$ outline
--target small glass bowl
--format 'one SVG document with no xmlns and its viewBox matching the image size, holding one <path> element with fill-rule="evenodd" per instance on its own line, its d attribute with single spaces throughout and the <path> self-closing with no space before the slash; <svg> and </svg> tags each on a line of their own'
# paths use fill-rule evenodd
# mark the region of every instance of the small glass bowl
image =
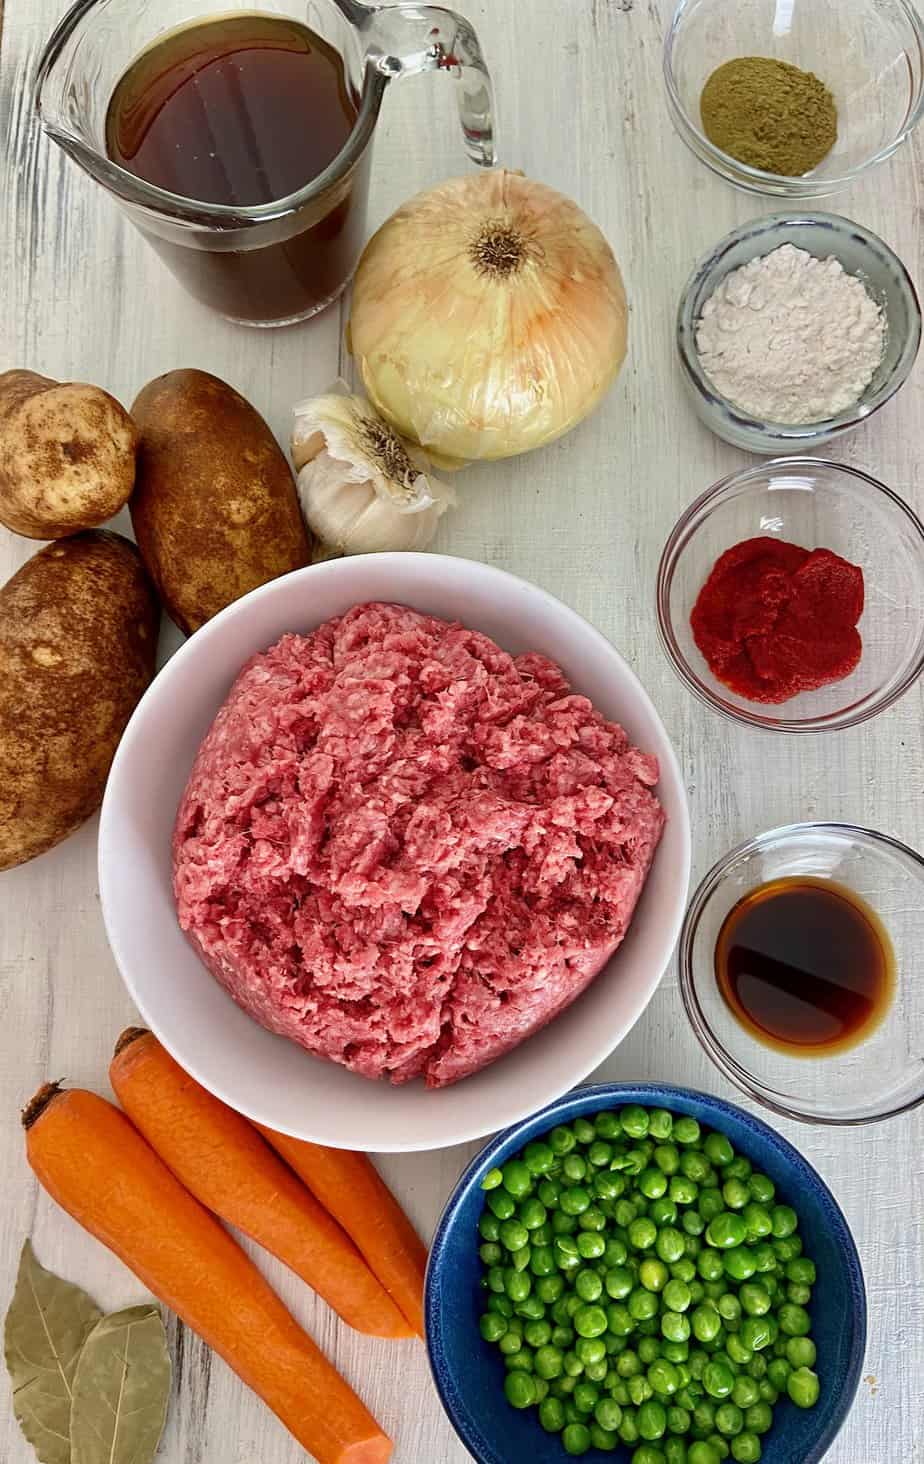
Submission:
<svg viewBox="0 0 924 1464">
<path fill-rule="evenodd" d="M 657 615 L 662 646 L 681 679 L 701 702 L 739 723 L 774 731 L 808 733 L 853 727 L 873 717 L 902 697 L 924 669 L 924 527 L 912 510 L 890 489 L 859 470 L 817 458 L 790 458 L 761 463 L 714 484 L 683 513 L 665 545 L 657 575 Z M 860 566 L 865 574 L 865 608 L 858 627 L 863 640 L 863 656 L 855 671 L 842 680 L 774 706 L 748 701 L 722 684 L 711 673 L 693 638 L 689 615 L 719 555 L 745 539 L 773 535 L 806 548 L 825 547 Z"/>
<path fill-rule="evenodd" d="M 893 1117 L 924 1102 L 924 983 L 917 978 L 924 941 L 924 858 L 887 835 L 851 825 L 818 823 L 790 825 L 761 835 L 728 853 L 707 875 L 692 899 L 680 938 L 679 960 L 682 1000 L 697 1037 L 717 1068 L 739 1089 L 780 1115 L 808 1123 L 835 1125 L 871 1123 Z M 837 880 L 872 906 L 889 934 L 895 953 L 896 981 L 892 1002 L 880 1022 L 859 1045 L 825 1056 L 794 1056 L 763 1044 L 736 1019 L 720 993 L 714 969 L 715 944 L 726 916 L 750 891 L 772 880 L 795 876 Z"/>
<path fill-rule="evenodd" d="M 833 194 L 893 154 L 912 132 L 924 113 L 924 24 L 909 0 L 764 0 L 681 0 L 664 42 L 663 67 L 669 107 L 675 127 L 694 155 L 714 172 L 740 189 L 797 200 Z M 793 178 L 744 165 L 712 144 L 701 129 L 700 98 L 704 84 L 715 69 L 728 60 L 750 56 L 774 58 L 815 73 L 831 91 L 838 109 L 838 138 L 832 150 L 811 173 Z"/>
<path fill-rule="evenodd" d="M 751 221 L 731 233 L 697 264 L 681 295 L 675 334 L 683 379 L 698 416 L 716 435 L 732 445 L 753 453 L 770 455 L 817 448 L 863 424 L 903 386 L 915 362 L 921 342 L 922 314 L 915 288 L 903 263 L 882 239 L 864 227 L 838 215 L 820 213 L 802 216 L 779 214 Z M 788 243 L 819 258 L 835 257 L 847 273 L 859 277 L 885 315 L 886 331 L 882 361 L 860 400 L 842 413 L 821 422 L 796 425 L 775 424 L 752 417 L 718 394 L 702 368 L 696 344 L 696 330 L 703 308 L 727 275 L 755 259 L 766 255 Z"/>
</svg>

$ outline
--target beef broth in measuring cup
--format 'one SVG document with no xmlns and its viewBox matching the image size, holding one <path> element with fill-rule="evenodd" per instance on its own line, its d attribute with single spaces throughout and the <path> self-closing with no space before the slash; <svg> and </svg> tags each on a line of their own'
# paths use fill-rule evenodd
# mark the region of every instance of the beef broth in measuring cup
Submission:
<svg viewBox="0 0 924 1464">
<path fill-rule="evenodd" d="M 358 117 L 358 102 L 349 85 L 342 58 L 334 48 L 297 21 L 271 15 L 241 14 L 190 25 L 170 33 L 139 56 L 123 75 L 112 96 L 105 121 L 108 157 L 141 179 L 182 198 L 245 209 L 287 198 L 323 175 L 345 147 Z M 352 271 L 361 241 L 365 190 L 349 186 L 336 188 L 321 216 L 292 237 L 260 247 L 216 252 L 173 246 L 171 262 L 176 272 L 188 278 L 194 292 L 228 316 L 248 320 L 293 320 L 324 306 L 337 294 Z"/>
</svg>

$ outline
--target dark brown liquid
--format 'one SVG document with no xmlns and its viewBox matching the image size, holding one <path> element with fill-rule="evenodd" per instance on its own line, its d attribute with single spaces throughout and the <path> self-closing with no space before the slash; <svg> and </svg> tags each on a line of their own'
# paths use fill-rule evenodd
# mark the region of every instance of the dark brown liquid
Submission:
<svg viewBox="0 0 924 1464">
<path fill-rule="evenodd" d="M 822 1055 L 846 1048 L 867 1037 L 889 1007 L 894 987 L 894 956 L 889 936 L 871 908 L 846 888 L 826 879 L 783 878 L 755 889 L 737 904 L 725 919 L 716 944 L 716 975 L 722 996 L 738 1020 L 766 1044 L 796 1055 Z"/>
<path fill-rule="evenodd" d="M 341 152 L 356 122 L 357 109 L 340 54 L 306 27 L 286 18 L 244 13 L 176 30 L 138 57 L 119 82 L 109 103 L 106 125 L 107 152 L 114 161 L 151 184 L 200 203 L 246 207 L 282 200 L 317 178 Z M 329 209 L 312 212 L 309 225 L 290 238 L 255 249 L 203 250 L 152 239 L 192 292 L 226 314 L 247 319 L 273 320 L 298 316 L 338 292 L 352 271 L 361 241 L 366 180 L 355 175 L 351 187 L 332 190 Z"/>
</svg>

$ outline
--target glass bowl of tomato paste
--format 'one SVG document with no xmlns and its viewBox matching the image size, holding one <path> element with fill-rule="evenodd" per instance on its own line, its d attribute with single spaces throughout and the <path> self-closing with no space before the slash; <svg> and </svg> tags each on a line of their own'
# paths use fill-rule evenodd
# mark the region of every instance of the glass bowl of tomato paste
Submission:
<svg viewBox="0 0 924 1464">
<path fill-rule="evenodd" d="M 726 717 L 749 726 L 790 733 L 812 733 L 858 726 L 892 705 L 912 686 L 924 668 L 924 524 L 894 491 L 858 469 L 817 458 L 793 457 L 762 462 L 713 485 L 684 512 L 667 539 L 657 575 L 657 611 L 661 643 L 677 674 L 698 699 Z"/>
</svg>

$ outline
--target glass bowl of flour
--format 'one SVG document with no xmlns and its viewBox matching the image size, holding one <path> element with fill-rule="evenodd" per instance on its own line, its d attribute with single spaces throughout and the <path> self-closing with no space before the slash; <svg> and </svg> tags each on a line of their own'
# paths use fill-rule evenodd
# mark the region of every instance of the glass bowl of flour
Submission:
<svg viewBox="0 0 924 1464">
<path fill-rule="evenodd" d="M 727 236 L 697 265 L 682 294 L 677 321 L 677 345 L 683 378 L 699 418 L 724 441 L 752 453 L 775 455 L 815 449 L 860 426 L 903 386 L 915 361 L 921 341 L 921 309 L 906 267 L 884 241 L 861 225 L 837 215 L 818 213 L 810 215 L 779 214 L 751 221 Z"/>
</svg>

